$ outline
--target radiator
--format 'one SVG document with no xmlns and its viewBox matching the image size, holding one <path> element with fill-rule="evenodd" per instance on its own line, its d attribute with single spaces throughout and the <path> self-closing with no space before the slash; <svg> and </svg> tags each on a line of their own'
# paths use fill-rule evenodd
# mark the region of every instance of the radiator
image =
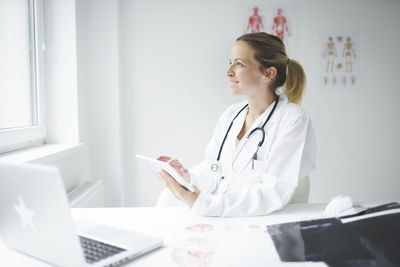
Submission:
<svg viewBox="0 0 400 267">
<path fill-rule="evenodd" d="M 68 193 L 69 202 L 71 208 L 85 208 L 100 207 L 104 207 L 104 186 L 103 182 L 99 180 L 99 181 L 86 182 L 80 185 L 69 192 Z"/>
</svg>

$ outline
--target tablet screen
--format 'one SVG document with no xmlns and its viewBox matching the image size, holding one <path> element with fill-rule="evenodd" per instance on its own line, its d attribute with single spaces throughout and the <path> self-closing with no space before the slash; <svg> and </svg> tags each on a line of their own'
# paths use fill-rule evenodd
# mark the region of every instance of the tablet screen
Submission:
<svg viewBox="0 0 400 267">
<path fill-rule="evenodd" d="M 140 155 L 136 155 L 137 158 L 158 178 L 159 178 L 158 173 L 162 170 L 166 171 L 169 174 L 180 184 L 188 190 L 192 192 L 194 192 L 194 190 L 192 186 L 171 166 L 166 162 L 147 157 Z"/>
</svg>

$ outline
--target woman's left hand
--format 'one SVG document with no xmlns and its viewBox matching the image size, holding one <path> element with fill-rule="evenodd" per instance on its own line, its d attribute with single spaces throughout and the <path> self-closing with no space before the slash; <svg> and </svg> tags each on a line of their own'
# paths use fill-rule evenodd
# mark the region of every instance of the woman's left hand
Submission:
<svg viewBox="0 0 400 267">
<path fill-rule="evenodd" d="M 166 172 L 163 169 L 159 174 L 160 177 L 164 182 L 167 188 L 173 193 L 176 198 L 182 201 L 188 205 L 191 208 L 198 197 L 200 193 L 200 191 L 195 185 L 191 185 L 195 191 L 196 192 L 190 192 L 192 191 L 186 189 L 179 184 L 175 179 Z"/>
</svg>

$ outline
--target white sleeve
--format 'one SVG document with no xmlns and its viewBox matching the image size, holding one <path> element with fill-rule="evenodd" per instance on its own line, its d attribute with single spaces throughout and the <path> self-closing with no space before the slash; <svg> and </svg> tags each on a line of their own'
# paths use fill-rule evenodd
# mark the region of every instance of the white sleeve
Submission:
<svg viewBox="0 0 400 267">
<path fill-rule="evenodd" d="M 263 164 L 264 165 L 261 182 L 222 194 L 209 194 L 201 192 L 191 209 L 194 213 L 206 216 L 225 216 L 229 217 L 238 216 L 251 216 L 264 215 L 279 209 L 288 203 L 297 185 L 299 178 L 309 174 L 315 167 L 316 145 L 315 138 L 311 122 L 308 116 L 304 112 L 289 121 L 280 129 L 281 133 L 271 147 L 270 153 L 267 159 Z"/>
</svg>

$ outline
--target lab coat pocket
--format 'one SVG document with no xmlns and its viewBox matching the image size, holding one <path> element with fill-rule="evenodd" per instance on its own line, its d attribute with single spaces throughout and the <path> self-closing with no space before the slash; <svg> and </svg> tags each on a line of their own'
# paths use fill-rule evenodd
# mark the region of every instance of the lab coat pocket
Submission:
<svg viewBox="0 0 400 267">
<path fill-rule="evenodd" d="M 267 160 L 254 160 L 254 168 L 253 172 L 258 173 L 258 174 L 263 173 L 264 170 L 266 166 Z"/>
<path fill-rule="evenodd" d="M 243 175 L 243 179 L 246 183 L 246 184 L 250 183 L 251 184 L 261 182 L 262 175 L 265 168 L 266 162 L 266 160 L 255 160 L 252 162 L 247 166 L 245 173 Z"/>
</svg>

